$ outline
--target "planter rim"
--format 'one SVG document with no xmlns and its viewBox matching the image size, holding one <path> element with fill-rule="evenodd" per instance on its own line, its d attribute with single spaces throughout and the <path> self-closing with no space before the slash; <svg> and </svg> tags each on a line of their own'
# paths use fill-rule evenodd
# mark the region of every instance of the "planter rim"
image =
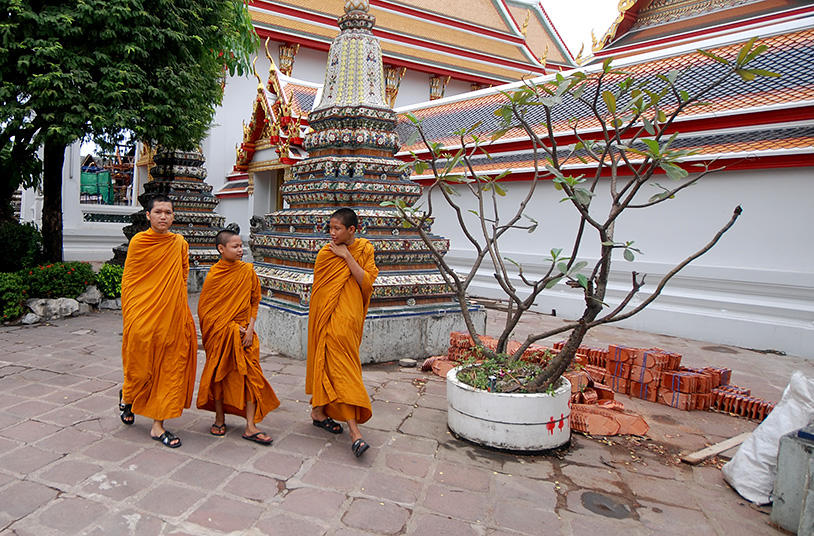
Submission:
<svg viewBox="0 0 814 536">
<path fill-rule="evenodd" d="M 494 396 L 513 398 L 518 398 L 534 396 L 540 396 L 549 397 L 554 396 L 548 393 L 502 393 L 483 390 L 464 383 L 457 379 L 457 373 L 463 366 L 459 365 L 447 372 L 446 381 L 454 384 L 464 390 L 480 393 L 485 393 Z M 561 376 L 560 379 L 563 382 L 561 386 L 555 389 L 555 393 L 567 389 L 570 391 L 571 388 L 570 383 L 567 378 Z"/>
</svg>

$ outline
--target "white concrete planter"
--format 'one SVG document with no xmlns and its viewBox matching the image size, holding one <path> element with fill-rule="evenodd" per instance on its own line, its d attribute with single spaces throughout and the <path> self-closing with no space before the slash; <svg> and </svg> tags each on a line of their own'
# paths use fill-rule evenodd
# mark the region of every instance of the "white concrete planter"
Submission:
<svg viewBox="0 0 814 536">
<path fill-rule="evenodd" d="M 545 393 L 493 393 L 474 388 L 459 381 L 457 376 L 460 366 L 447 372 L 448 427 L 459 436 L 479 444 L 502 449 L 524 451 L 535 451 L 556 448 L 568 442 L 570 438 L 570 405 L 571 385 L 564 377 L 560 386 L 552 395 Z"/>
</svg>

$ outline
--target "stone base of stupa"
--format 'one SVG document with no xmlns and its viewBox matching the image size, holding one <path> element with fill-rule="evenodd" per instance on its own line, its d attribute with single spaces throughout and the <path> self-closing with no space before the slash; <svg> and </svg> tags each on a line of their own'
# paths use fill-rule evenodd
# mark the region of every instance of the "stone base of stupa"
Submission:
<svg viewBox="0 0 814 536">
<path fill-rule="evenodd" d="M 463 316 L 457 304 L 383 308 L 371 308 L 366 318 L 363 338 L 360 349 L 361 363 L 371 363 L 392 361 L 404 358 L 422 359 L 427 357 L 448 353 L 450 331 L 466 331 Z M 259 337 L 262 351 L 280 353 L 289 357 L 305 360 L 307 355 L 308 310 L 293 304 L 263 300 L 259 307 L 255 330 Z M 483 307 L 472 305 L 469 310 L 478 332 L 485 333 L 486 311 Z"/>
</svg>

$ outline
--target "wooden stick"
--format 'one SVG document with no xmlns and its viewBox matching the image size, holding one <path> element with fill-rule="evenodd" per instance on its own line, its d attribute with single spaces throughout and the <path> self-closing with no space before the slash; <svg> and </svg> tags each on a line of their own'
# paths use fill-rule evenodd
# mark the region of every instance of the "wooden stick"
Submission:
<svg viewBox="0 0 814 536">
<path fill-rule="evenodd" d="M 752 432 L 745 432 L 737 436 L 725 440 L 715 444 L 693 453 L 682 456 L 681 460 L 686 463 L 695 465 L 710 457 L 714 456 L 741 444 L 744 440 L 750 436 Z"/>
</svg>

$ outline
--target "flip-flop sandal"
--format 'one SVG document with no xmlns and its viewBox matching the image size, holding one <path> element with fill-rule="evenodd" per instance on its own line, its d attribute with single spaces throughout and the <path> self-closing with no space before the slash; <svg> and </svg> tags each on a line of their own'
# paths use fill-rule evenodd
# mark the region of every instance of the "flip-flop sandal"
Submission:
<svg viewBox="0 0 814 536">
<path fill-rule="evenodd" d="M 268 446 L 272 444 L 273 440 L 269 435 L 267 440 L 260 437 L 262 435 L 268 435 L 262 432 L 259 432 L 251 435 L 242 435 L 242 438 L 265 446 Z"/>
<path fill-rule="evenodd" d="M 225 436 L 227 428 L 226 427 L 225 423 L 224 423 L 220 425 L 215 424 L 211 425 L 210 430 L 210 434 L 216 436 Z"/>
<path fill-rule="evenodd" d="M 132 410 L 132 404 L 122 404 L 123 397 L 123 393 L 121 389 L 119 392 L 119 403 L 118 405 L 120 413 L 120 419 L 124 424 L 129 425 L 134 424 L 135 416 Z"/>
<path fill-rule="evenodd" d="M 368 451 L 369 445 L 361 438 L 355 441 L 352 445 L 351 448 L 354 454 L 357 458 L 361 456 L 367 449 Z"/>
<path fill-rule="evenodd" d="M 320 421 L 313 419 L 313 425 L 334 434 L 338 434 L 342 433 L 343 429 L 341 425 L 328 416 L 324 420 Z"/>
<path fill-rule="evenodd" d="M 151 436 L 152 440 L 160 441 L 164 445 L 170 448 L 177 448 L 181 446 L 181 442 L 180 438 L 171 432 L 165 429 L 164 433 L 159 436 Z"/>
</svg>

